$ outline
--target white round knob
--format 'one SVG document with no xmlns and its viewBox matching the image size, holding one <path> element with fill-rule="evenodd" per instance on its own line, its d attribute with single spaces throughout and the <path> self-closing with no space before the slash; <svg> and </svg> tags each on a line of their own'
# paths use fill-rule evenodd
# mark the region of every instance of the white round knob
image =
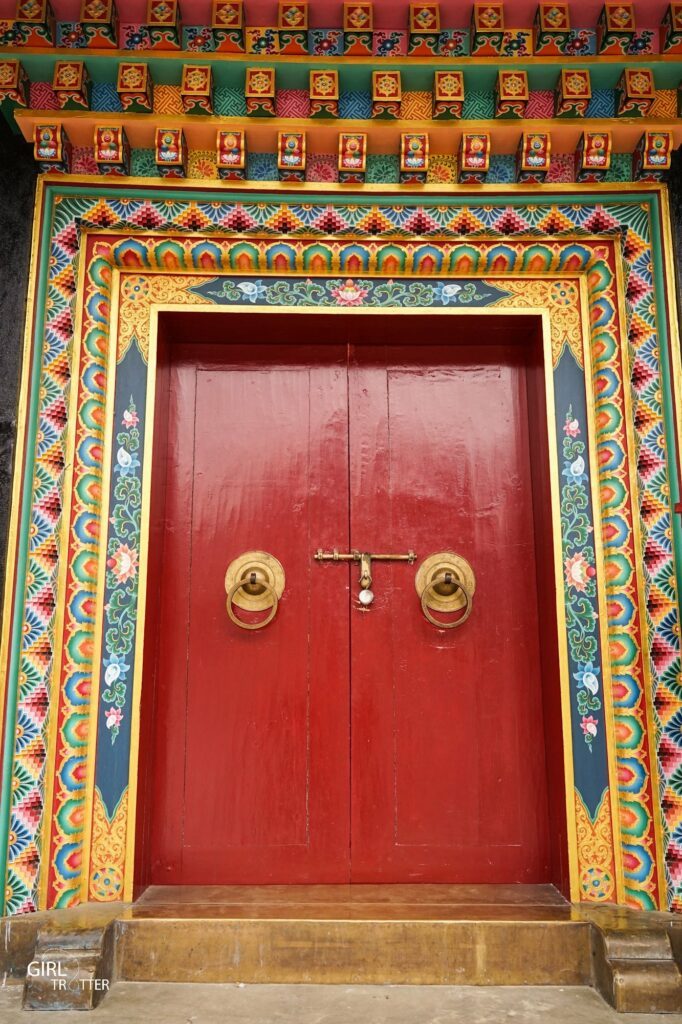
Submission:
<svg viewBox="0 0 682 1024">
<path fill-rule="evenodd" d="M 358 598 L 361 604 L 365 606 L 369 606 L 373 602 L 374 598 L 374 594 L 372 590 L 368 589 L 364 589 L 359 592 Z"/>
</svg>

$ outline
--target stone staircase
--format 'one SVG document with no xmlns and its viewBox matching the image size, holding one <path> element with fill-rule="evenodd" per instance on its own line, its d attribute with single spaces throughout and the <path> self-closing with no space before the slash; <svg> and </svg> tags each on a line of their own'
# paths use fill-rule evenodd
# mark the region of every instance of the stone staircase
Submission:
<svg viewBox="0 0 682 1024">
<path fill-rule="evenodd" d="M 24 1006 L 33 1009 L 94 1008 L 116 980 L 200 982 L 457 985 L 527 985 L 594 986 L 614 1009 L 624 1012 L 682 1012 L 682 979 L 677 958 L 682 951 L 682 921 L 669 914 L 642 913 L 614 907 L 587 908 L 568 904 L 552 886 L 359 885 L 355 886 L 150 887 L 134 905 L 89 906 L 10 920 L 5 969 L 14 979 L 25 979 Z"/>
</svg>

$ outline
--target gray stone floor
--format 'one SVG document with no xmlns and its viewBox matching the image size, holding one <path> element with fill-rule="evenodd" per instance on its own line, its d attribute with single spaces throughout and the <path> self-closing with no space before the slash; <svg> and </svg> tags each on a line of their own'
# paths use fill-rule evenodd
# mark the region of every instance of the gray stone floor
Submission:
<svg viewBox="0 0 682 1024">
<path fill-rule="evenodd" d="M 112 1021 L 133 1024 L 314 1024 L 499 1024 L 634 1024 L 682 1024 L 682 1015 L 620 1015 L 610 1010 L 594 991 L 584 988 L 502 988 L 387 986 L 206 985 L 139 983 L 117 983 L 92 1016 L 82 1012 L 50 1013 L 49 1024 L 85 1024 L 89 1018 L 96 1024 Z M 31 1020 L 31 1012 L 20 1009 L 21 987 L 0 988 L 0 1024 Z"/>
</svg>

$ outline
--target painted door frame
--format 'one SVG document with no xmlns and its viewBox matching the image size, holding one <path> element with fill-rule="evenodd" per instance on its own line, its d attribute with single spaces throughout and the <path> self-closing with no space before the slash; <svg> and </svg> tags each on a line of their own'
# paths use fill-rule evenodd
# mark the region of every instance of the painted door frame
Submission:
<svg viewBox="0 0 682 1024">
<path fill-rule="evenodd" d="M 138 607 L 138 626 L 132 686 L 135 695 L 131 752 L 128 813 L 135 821 L 137 805 L 140 709 L 144 651 L 144 627 L 146 596 L 146 567 L 149 555 L 149 516 L 151 492 L 151 481 L 148 473 L 142 495 L 142 535 L 140 549 L 140 599 Z M 573 764 L 570 725 L 570 682 L 564 630 L 559 626 L 560 650 L 559 669 L 562 680 L 562 727 L 564 735 L 563 764 L 567 805 L 567 835 L 575 826 L 571 815 L 573 785 Z M 489 309 L 479 311 L 481 315 L 504 316 L 536 316 L 542 325 L 547 429 L 550 440 L 555 414 L 552 374 L 551 331 L 548 310 L 526 308 L 517 309 Z M 149 338 L 147 403 L 145 417 L 147 423 L 153 423 L 156 394 L 156 368 L 158 353 L 159 316 L 165 313 L 187 312 L 187 305 L 168 303 L 154 303 L 151 307 L 151 325 Z M 559 625 L 565 620 L 562 597 L 564 572 L 561 556 L 561 532 L 559 512 L 558 464 L 551 476 L 551 499 L 553 512 L 554 574 L 557 591 L 557 617 Z M 234 313 L 263 314 L 274 317 L 290 314 L 318 315 L 320 310 L 315 308 L 257 307 L 238 305 L 223 309 L 201 309 L 204 315 L 227 315 Z M 418 308 L 396 310 L 389 314 L 386 310 L 350 307 L 336 310 L 338 315 L 396 315 L 423 316 L 426 310 Z M 130 829 L 126 854 L 126 899 L 133 896 L 133 867 L 135 856 L 135 831 Z M 570 883 L 572 893 L 576 892 L 577 859 L 575 847 L 569 840 Z M 457 317 L 470 314 L 469 310 L 447 308 L 427 311 L 429 315 Z M 146 433 L 144 445 L 144 465 L 152 465 L 153 428 Z M 593 441 L 590 437 L 590 458 L 592 466 L 592 499 L 596 509 L 596 460 Z M 109 451 L 112 446 L 114 405 L 113 401 L 109 408 L 105 445 Z M 110 366 L 111 380 L 116 376 L 113 362 Z M 100 601 L 104 602 L 104 589 L 102 585 Z M 101 659 L 101 645 L 95 657 Z M 550 442 L 550 462 L 554 450 Z M 107 518 L 106 504 L 103 519 Z"/>
</svg>

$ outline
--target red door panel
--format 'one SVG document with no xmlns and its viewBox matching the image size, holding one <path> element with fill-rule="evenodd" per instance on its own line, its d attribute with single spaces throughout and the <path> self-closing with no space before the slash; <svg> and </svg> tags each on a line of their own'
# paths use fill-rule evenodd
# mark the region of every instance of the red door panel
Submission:
<svg viewBox="0 0 682 1024">
<path fill-rule="evenodd" d="M 168 446 L 178 457 L 168 461 L 167 501 L 180 529 L 168 529 L 164 561 L 172 575 L 183 564 L 188 598 L 166 588 L 163 619 L 158 708 L 164 719 L 162 763 L 172 774 L 173 788 L 159 804 L 158 827 L 152 829 L 152 882 L 344 882 L 349 878 L 349 746 L 348 613 L 331 591 L 310 595 L 316 567 L 310 555 L 315 543 L 348 542 L 347 475 L 347 377 L 344 353 L 330 348 L 323 363 L 306 366 L 286 361 L 287 351 L 272 352 L 269 365 L 239 364 L 237 352 L 233 365 L 177 366 Z M 239 629 L 226 617 L 224 577 L 228 563 L 243 551 L 263 549 L 281 559 L 287 578 L 275 625 L 256 633 Z"/>
<path fill-rule="evenodd" d="M 391 320 L 348 318 L 348 331 L 336 316 L 327 346 L 251 346 L 182 347 L 171 362 L 163 546 L 154 704 L 153 799 L 150 803 L 150 881 L 155 884 L 544 881 L 548 878 L 547 817 L 526 374 L 522 346 L 378 345 L 393 334 Z M 283 562 L 287 582 L 275 622 L 260 632 L 241 631 L 225 614 L 224 574 L 230 560 L 251 548 L 269 551 Z M 473 614 L 462 629 L 438 631 L 422 615 L 413 580 L 419 560 L 448 548 L 469 559 L 478 579 Z M 418 563 L 373 563 L 375 603 L 365 612 L 356 605 L 358 567 L 313 561 L 319 547 L 382 553 L 417 551 Z M 346 336 L 373 339 L 375 344 L 341 344 Z"/>
<path fill-rule="evenodd" d="M 462 628 L 441 632 L 423 617 L 414 584 L 415 567 L 404 563 L 374 563 L 374 602 L 370 612 L 351 612 L 352 742 L 352 876 L 354 881 L 492 882 L 542 880 L 547 872 L 545 775 L 535 580 L 535 563 L 524 367 L 518 349 L 446 347 L 393 348 L 355 347 L 349 377 L 351 474 L 351 539 L 353 547 L 380 552 L 418 552 L 418 561 L 437 550 L 453 549 L 471 561 L 478 580 L 473 614 Z"/>
</svg>

